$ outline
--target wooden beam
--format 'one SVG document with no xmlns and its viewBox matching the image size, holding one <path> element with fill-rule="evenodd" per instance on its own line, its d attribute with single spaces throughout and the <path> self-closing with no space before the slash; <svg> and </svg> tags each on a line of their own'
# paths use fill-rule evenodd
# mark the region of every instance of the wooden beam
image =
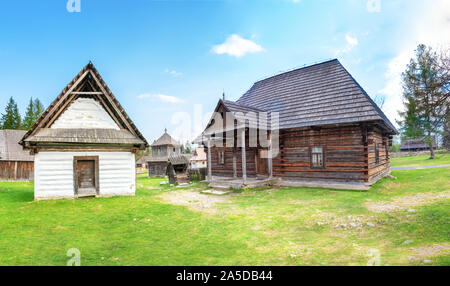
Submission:
<svg viewBox="0 0 450 286">
<path fill-rule="evenodd" d="M 110 115 L 118 126 L 120 127 L 124 127 L 122 125 L 116 117 L 112 112 L 105 102 L 101 96 L 101 95 L 105 95 L 106 98 L 108 96 L 102 92 L 100 92 L 100 95 L 95 97 L 99 100 Z M 97 90 L 89 80 L 87 81 L 90 86 L 93 90 Z"/>
<path fill-rule="evenodd" d="M 17 166 L 18 162 L 17 161 L 13 162 L 15 163 L 14 170 L 14 180 L 17 180 L 17 174 L 18 164 Z"/>
<path fill-rule="evenodd" d="M 242 144 L 241 148 L 242 160 L 242 174 L 243 184 L 246 184 L 247 179 L 246 166 L 246 157 L 245 132 L 245 128 L 242 128 L 241 135 L 241 140 Z"/>
<path fill-rule="evenodd" d="M 273 174 L 273 164 L 272 159 L 273 155 L 272 146 L 272 136 L 270 131 L 269 133 L 269 141 L 268 158 L 268 164 L 269 174 L 269 178 L 272 178 Z"/>
<path fill-rule="evenodd" d="M 207 155 L 208 174 L 208 182 L 211 182 L 212 177 L 211 170 L 211 147 L 210 140 L 211 142 L 210 138 L 208 138 L 207 143 L 208 154 Z"/>
<path fill-rule="evenodd" d="M 43 127 L 43 126 L 56 109 L 61 105 L 61 101 L 65 96 L 66 95 L 71 93 L 75 88 L 84 78 L 87 74 L 88 74 L 89 70 L 86 70 L 75 83 L 71 86 L 67 92 L 63 94 L 63 95 L 60 99 L 55 106 L 53 106 L 49 112 L 45 117 L 34 130 L 34 131 L 30 136 L 35 134 L 36 131 Z"/>
<path fill-rule="evenodd" d="M 110 101 L 111 105 L 117 113 L 120 118 L 127 127 L 130 132 L 134 135 L 137 136 L 136 132 L 134 130 L 129 123 L 128 120 L 126 120 L 121 111 L 117 109 L 117 106 L 110 100 L 108 92 L 106 90 L 101 84 L 99 80 L 92 70 L 89 70 L 89 71 L 97 84 L 101 90 L 105 95 L 108 100 Z"/>
<path fill-rule="evenodd" d="M 237 176 L 237 161 L 235 152 L 233 150 L 233 178 L 236 178 Z"/>
<path fill-rule="evenodd" d="M 71 94 L 86 95 L 92 95 L 99 94 L 103 94 L 103 92 L 93 91 L 85 92 L 78 91 L 74 92 L 71 92 Z"/>
<path fill-rule="evenodd" d="M 77 96 L 81 90 L 85 87 L 86 83 L 85 81 L 85 83 L 81 85 L 81 83 L 76 89 L 76 91 L 73 91 L 71 92 L 69 97 L 63 104 L 56 113 L 49 121 L 45 126 L 45 127 L 49 128 L 54 122 L 57 119 L 70 103 L 77 99 Z"/>
</svg>

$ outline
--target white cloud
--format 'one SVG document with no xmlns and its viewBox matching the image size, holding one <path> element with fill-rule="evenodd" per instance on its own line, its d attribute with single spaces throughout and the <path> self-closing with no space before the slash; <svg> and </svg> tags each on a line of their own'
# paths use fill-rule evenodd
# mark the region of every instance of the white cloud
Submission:
<svg viewBox="0 0 450 286">
<path fill-rule="evenodd" d="M 392 123 L 395 124 L 395 119 L 398 119 L 398 112 L 403 106 L 402 96 L 401 75 L 413 54 L 413 50 L 405 51 L 400 54 L 389 62 L 387 71 L 385 75 L 387 82 L 383 89 L 379 91 L 380 94 L 385 95 L 385 103 L 383 107 L 383 110 Z"/>
<path fill-rule="evenodd" d="M 211 51 L 217 54 L 226 54 L 237 57 L 241 57 L 248 53 L 255 53 L 264 51 L 264 48 L 250 40 L 245 39 L 236 34 L 231 34 L 226 40 L 223 44 L 213 46 Z"/>
<path fill-rule="evenodd" d="M 339 54 L 344 54 L 348 53 L 355 47 L 359 44 L 358 39 L 355 37 L 353 37 L 348 34 L 345 35 L 346 44 L 344 48 L 340 49 L 339 49 L 335 52 L 336 56 L 341 55 Z"/>
<path fill-rule="evenodd" d="M 418 44 L 422 43 L 437 49 L 450 44 L 450 33 L 446 32 L 450 30 L 450 2 L 446 0 L 436 0 L 429 10 L 424 12 L 424 17 L 413 26 L 409 27 L 411 34 L 409 41 L 405 42 L 403 47 L 400 47 L 399 52 L 396 56 L 389 61 L 385 75 L 386 83 L 379 93 L 385 95 L 386 99 L 383 110 L 391 121 L 395 124 L 395 119 L 399 119 L 398 111 L 403 110 L 402 95 L 402 84 L 401 75 L 409 61 L 414 55 L 414 51 Z"/>
<path fill-rule="evenodd" d="M 355 37 L 351 37 L 351 36 L 347 34 L 345 37 L 348 45 L 352 48 L 357 45 L 358 45 L 358 39 Z"/>
<path fill-rule="evenodd" d="M 146 94 L 141 94 L 137 97 L 141 99 L 146 98 L 152 98 L 157 99 L 163 102 L 174 103 L 179 103 L 183 101 L 183 100 L 174 96 L 172 96 L 161 94 L 154 94 L 144 93 Z"/>
<path fill-rule="evenodd" d="M 295 3 L 298 3 L 302 0 L 291 0 Z"/>
<path fill-rule="evenodd" d="M 367 11 L 370 13 L 379 13 L 381 10 L 381 0 L 368 0 L 366 4 Z"/>
<path fill-rule="evenodd" d="M 169 74 L 175 77 L 181 76 L 182 74 L 182 73 L 175 70 L 173 70 L 165 69 L 164 72 Z"/>
</svg>

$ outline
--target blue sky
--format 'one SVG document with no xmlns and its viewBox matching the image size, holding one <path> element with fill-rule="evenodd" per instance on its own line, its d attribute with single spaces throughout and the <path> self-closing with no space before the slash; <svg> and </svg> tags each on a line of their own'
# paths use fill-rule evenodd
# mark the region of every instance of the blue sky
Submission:
<svg viewBox="0 0 450 286">
<path fill-rule="evenodd" d="M 166 128 L 177 137 L 185 139 L 194 137 L 201 128 L 199 120 L 195 120 L 194 110 L 201 112 L 204 121 L 215 106 L 223 91 L 230 100 L 238 99 L 255 81 L 271 75 L 308 64 L 337 57 L 372 97 L 386 96 L 384 110 L 392 122 L 401 106 L 401 91 L 399 77 L 415 48 L 421 42 L 438 47 L 449 44 L 450 36 L 450 1 L 440 0 L 417 1 L 413 0 L 262 0 L 132 1 L 80 0 L 82 11 L 69 13 L 66 7 L 68 0 L 38 1 L 2 1 L 0 12 L 0 113 L 4 110 L 7 99 L 12 95 L 16 100 L 23 115 L 30 96 L 37 97 L 47 106 L 86 63 L 92 60 L 104 79 L 148 141 L 154 141 Z"/>
</svg>

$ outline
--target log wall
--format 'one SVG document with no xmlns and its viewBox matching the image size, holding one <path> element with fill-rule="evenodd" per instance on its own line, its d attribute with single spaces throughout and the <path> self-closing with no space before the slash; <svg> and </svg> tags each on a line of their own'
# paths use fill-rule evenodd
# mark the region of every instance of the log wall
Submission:
<svg viewBox="0 0 450 286">
<path fill-rule="evenodd" d="M 390 147 L 392 144 L 392 142 L 388 135 L 383 135 L 382 130 L 376 127 L 369 127 L 368 134 L 368 145 L 367 143 L 368 151 L 368 182 L 372 183 L 376 181 L 386 175 L 390 173 Z M 376 157 L 376 153 L 375 149 L 378 142 L 379 162 L 377 163 Z"/>
<path fill-rule="evenodd" d="M 273 161 L 273 175 L 287 179 L 318 180 L 347 181 L 351 181 L 364 182 L 367 170 L 367 164 L 362 137 L 362 129 L 360 125 L 349 125 L 351 126 L 338 127 L 294 129 L 284 130 L 280 131 L 280 153 Z M 322 147 L 324 155 L 324 168 L 311 168 L 311 147 Z"/>
<path fill-rule="evenodd" d="M 0 181 L 33 181 L 34 177 L 34 162 L 30 161 L 0 161 Z"/>
<path fill-rule="evenodd" d="M 241 148 L 225 147 L 211 147 L 211 162 L 212 160 L 211 171 L 213 176 L 233 177 L 233 154 L 235 157 L 236 163 L 237 177 L 242 177 L 242 159 Z M 256 166 L 255 162 L 256 152 L 256 148 L 246 148 L 246 168 L 247 177 L 256 177 Z M 224 151 L 224 164 L 219 164 L 218 152 L 222 150 Z"/>
</svg>

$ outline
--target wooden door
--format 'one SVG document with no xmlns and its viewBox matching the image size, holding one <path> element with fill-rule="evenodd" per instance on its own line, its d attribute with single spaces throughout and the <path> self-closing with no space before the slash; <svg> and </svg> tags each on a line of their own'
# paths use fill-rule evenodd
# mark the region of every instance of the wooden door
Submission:
<svg viewBox="0 0 450 286">
<path fill-rule="evenodd" d="M 78 175 L 78 188 L 94 188 L 95 190 L 95 161 L 93 160 L 82 160 L 78 161 L 78 169 L 77 167 Z"/>
<path fill-rule="evenodd" d="M 75 193 L 78 197 L 83 196 L 94 196 L 99 194 L 99 173 L 98 156 L 74 156 L 74 183 Z"/>
<path fill-rule="evenodd" d="M 260 175 L 268 175 L 268 159 L 266 158 L 267 156 L 267 150 L 258 149 L 257 160 L 257 174 Z M 266 156 L 264 156 L 265 154 Z"/>
</svg>

